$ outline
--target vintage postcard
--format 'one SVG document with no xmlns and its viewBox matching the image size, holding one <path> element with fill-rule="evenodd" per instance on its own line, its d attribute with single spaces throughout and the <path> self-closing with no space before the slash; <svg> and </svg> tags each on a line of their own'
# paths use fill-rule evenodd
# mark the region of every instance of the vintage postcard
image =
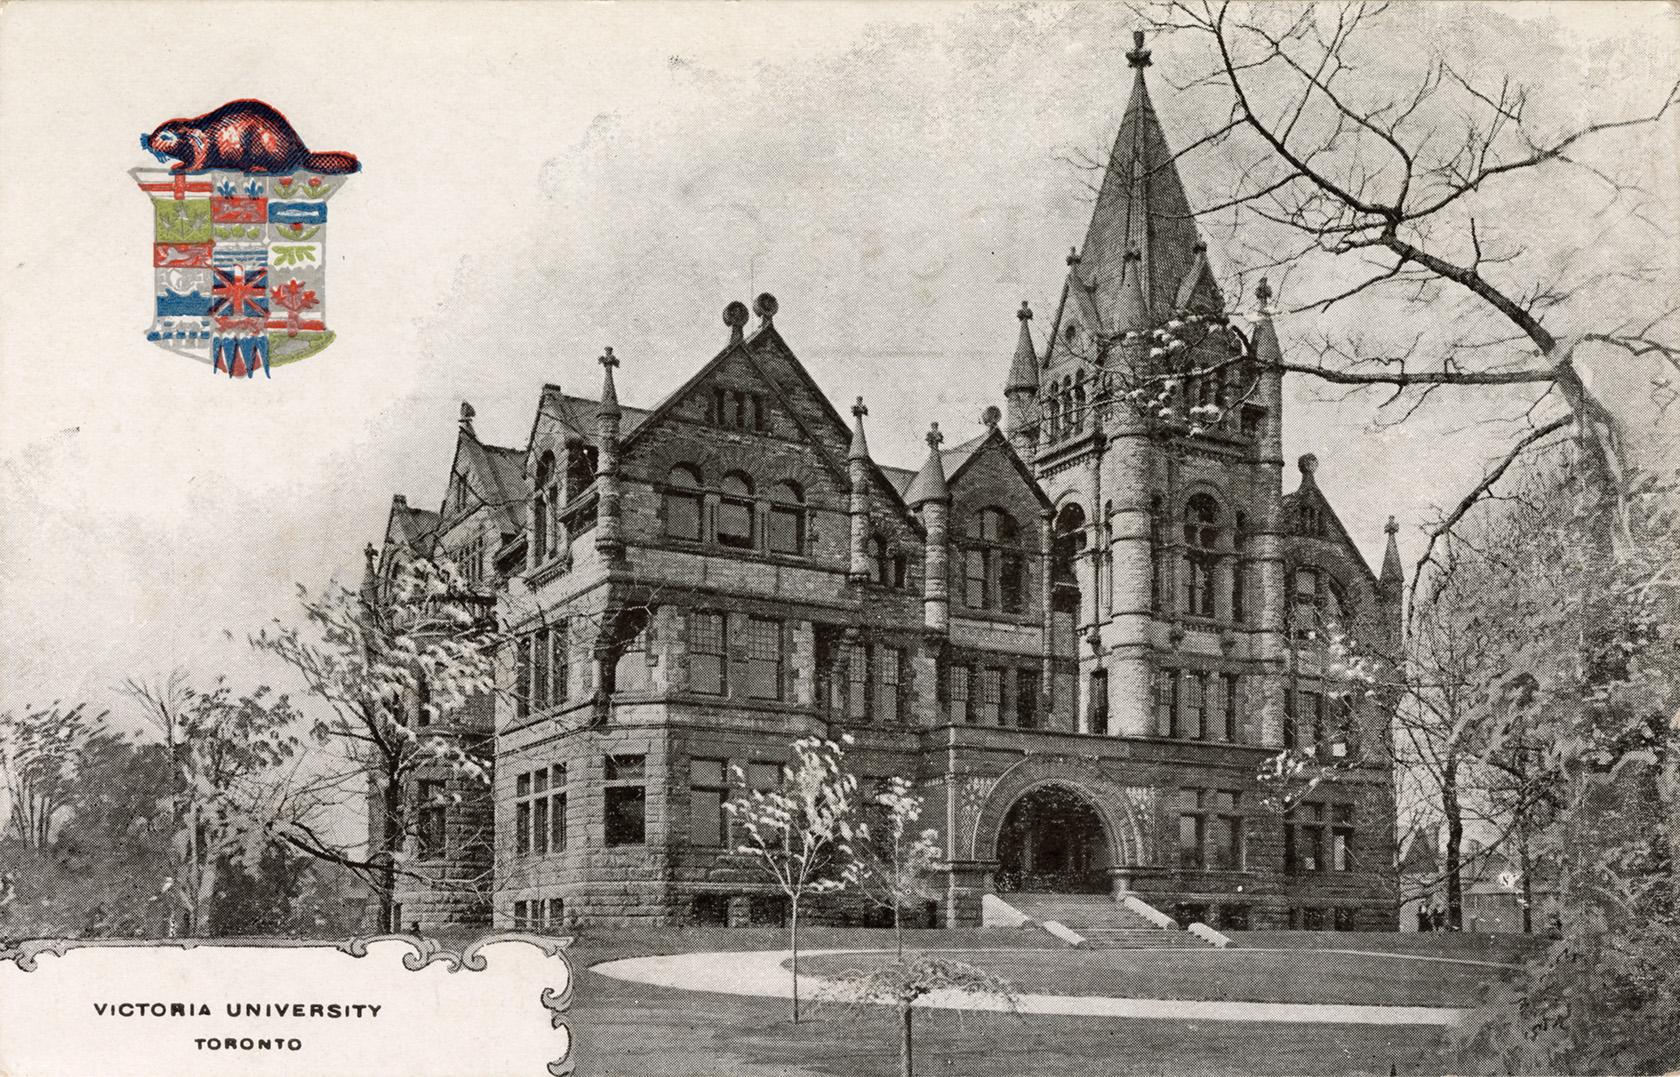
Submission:
<svg viewBox="0 0 1680 1077">
<path fill-rule="evenodd" d="M 0 1075 L 803 1075 L 1663 1073 L 1680 1067 L 1680 8 L 1661 3 L 476 3 L 10 3 L 0 14 Z"/>
</svg>

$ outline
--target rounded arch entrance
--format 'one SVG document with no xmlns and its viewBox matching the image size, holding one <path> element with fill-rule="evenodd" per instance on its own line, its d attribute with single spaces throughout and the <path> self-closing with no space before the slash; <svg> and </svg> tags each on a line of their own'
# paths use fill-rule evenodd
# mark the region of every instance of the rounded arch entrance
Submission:
<svg viewBox="0 0 1680 1077">
<path fill-rule="evenodd" d="M 1072 784 L 1051 780 L 1037 783 L 1020 793 L 1004 812 L 996 837 L 994 883 L 999 892 L 1105 893 L 1111 888 L 1109 869 L 1118 863 L 1115 845 L 1101 813 L 1085 793 Z"/>
</svg>

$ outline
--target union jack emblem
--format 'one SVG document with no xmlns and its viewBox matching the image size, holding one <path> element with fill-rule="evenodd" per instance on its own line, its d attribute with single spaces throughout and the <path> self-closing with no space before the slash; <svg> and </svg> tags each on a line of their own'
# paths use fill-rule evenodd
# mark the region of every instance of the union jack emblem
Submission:
<svg viewBox="0 0 1680 1077">
<path fill-rule="evenodd" d="M 243 378 L 316 355 L 335 341 L 326 316 L 325 248 L 329 203 L 355 173 L 330 171 L 344 154 L 309 154 L 298 168 L 286 172 L 242 171 L 218 166 L 189 172 L 181 168 L 137 167 L 129 172 L 151 205 L 153 224 L 152 256 L 156 303 L 146 338 L 167 350 L 202 361 L 217 372 Z"/>
<path fill-rule="evenodd" d="M 212 269 L 215 276 L 210 314 L 219 318 L 265 318 L 269 310 L 269 300 L 267 294 L 267 267 L 249 269 L 242 265 L 236 265 L 228 269 Z"/>
</svg>

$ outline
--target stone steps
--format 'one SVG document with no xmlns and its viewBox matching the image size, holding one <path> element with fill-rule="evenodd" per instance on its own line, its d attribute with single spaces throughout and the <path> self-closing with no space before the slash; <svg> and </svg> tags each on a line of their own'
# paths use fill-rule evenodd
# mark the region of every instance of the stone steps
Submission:
<svg viewBox="0 0 1680 1077">
<path fill-rule="evenodd" d="M 1041 924 L 1053 921 L 1084 938 L 1083 947 L 1093 949 L 1134 949 L 1168 947 L 1200 948 L 1208 944 L 1195 935 L 1180 929 L 1158 926 L 1142 915 L 1103 895 L 1041 894 L 1026 892 L 1004 895 L 1002 899 L 1030 919 Z"/>
</svg>

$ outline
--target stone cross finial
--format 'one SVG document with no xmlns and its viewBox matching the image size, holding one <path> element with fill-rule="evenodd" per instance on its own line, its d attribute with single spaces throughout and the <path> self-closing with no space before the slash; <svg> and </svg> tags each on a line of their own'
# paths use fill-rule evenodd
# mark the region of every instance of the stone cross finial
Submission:
<svg viewBox="0 0 1680 1077">
<path fill-rule="evenodd" d="M 1151 51 L 1144 46 L 1145 35 L 1143 31 L 1133 31 L 1134 49 L 1126 53 L 1126 58 L 1130 67 L 1141 69 L 1151 65 Z"/>
<path fill-rule="evenodd" d="M 1269 303 L 1273 296 L 1273 292 L 1266 277 L 1261 277 L 1255 291 L 1255 295 L 1256 299 L 1263 308 Z"/>
<path fill-rule="evenodd" d="M 470 434 L 473 430 L 473 422 L 476 412 L 472 405 L 463 400 L 460 405 L 458 424 L 460 429 Z"/>
<path fill-rule="evenodd" d="M 1389 535 L 1393 535 L 1397 533 L 1399 529 L 1395 515 L 1389 515 L 1384 528 L 1385 533 Z"/>
<path fill-rule="evenodd" d="M 1081 258 L 1077 248 L 1075 247 L 1070 247 L 1070 251 L 1066 259 L 1067 265 L 1072 266 L 1080 264 Z"/>
<path fill-rule="evenodd" d="M 868 410 L 864 403 L 863 396 L 858 396 L 854 405 L 851 409 L 851 412 L 855 417 L 860 419 L 868 414 Z"/>
<path fill-rule="evenodd" d="M 926 439 L 931 451 L 938 451 L 940 445 L 944 439 L 944 435 L 940 432 L 939 427 L 937 422 L 933 422 L 927 435 Z"/>
<path fill-rule="evenodd" d="M 378 556 L 378 549 L 370 542 L 364 547 L 364 556 L 368 564 L 370 571 L 374 566 Z"/>
<path fill-rule="evenodd" d="M 1027 300 L 1023 300 L 1017 315 L 1018 319 L 1025 321 L 1029 321 L 1034 317 Z"/>
<path fill-rule="evenodd" d="M 604 348 L 604 354 L 599 358 L 598 362 L 609 371 L 620 363 L 619 359 L 615 356 L 611 345 Z"/>
</svg>

